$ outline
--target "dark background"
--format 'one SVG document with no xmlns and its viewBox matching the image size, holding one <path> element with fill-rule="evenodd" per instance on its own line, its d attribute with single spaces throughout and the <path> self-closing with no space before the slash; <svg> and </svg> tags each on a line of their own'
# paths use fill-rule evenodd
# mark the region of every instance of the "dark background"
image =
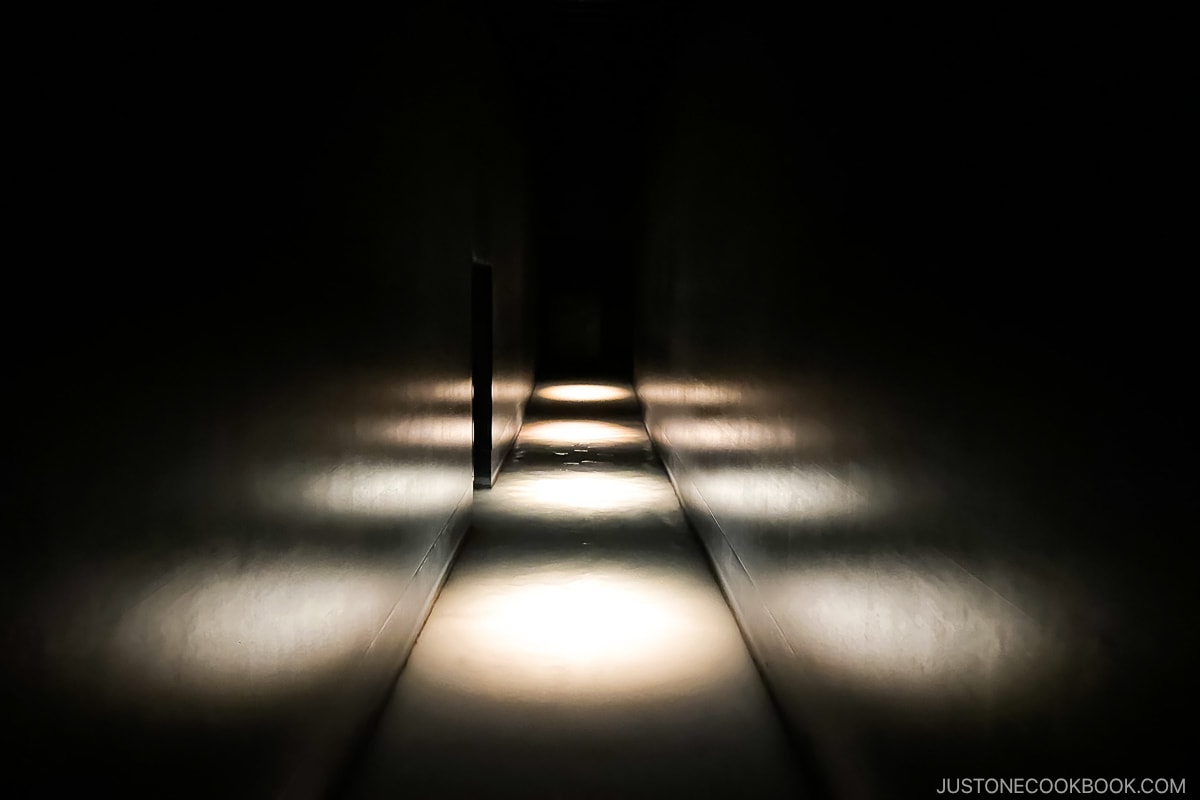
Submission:
<svg viewBox="0 0 1200 800">
<path fill-rule="evenodd" d="M 939 349 L 990 347 L 986 357 L 1031 354 L 1096 370 L 1138 368 L 1128 343 L 1173 336 L 1177 320 L 1161 236 L 1177 213 L 1161 201 L 1173 191 L 1180 98 L 1172 94 L 1177 55 L 1165 22 L 1009 14 L 856 16 L 665 3 L 549 2 L 514 4 L 501 10 L 466 4 L 358 21 L 310 17 L 161 19 L 151 33 L 134 34 L 135 19 L 83 19 L 52 37 L 17 91 L 31 105 L 17 131 L 28 149 L 13 151 L 36 227 L 37 261 L 13 279 L 37 287 L 66 270 L 78 297 L 92 292 L 93 302 L 70 302 L 70 317 L 103 336 L 136 327 L 123 316 L 186 330 L 197 315 L 230 315 L 230 337 L 263 335 L 263 308 L 284 316 L 307 304 L 326 314 L 353 291 L 331 265 L 367 258 L 371 155 L 391 132 L 381 109 L 400 75 L 453 72 L 455 64 L 484 59 L 489 80 L 504 87 L 494 105 L 518 133 L 529 186 L 528 258 L 534 266 L 538 361 L 543 372 L 630 371 L 631 310 L 645 250 L 648 188 L 663 157 L 679 144 L 671 136 L 684 86 L 738 99 L 719 110 L 720 123 L 753 136 L 778 184 L 739 190 L 798 194 L 808 223 L 788 222 L 821 249 L 823 263 L 805 265 L 804 293 L 821 297 L 825 317 L 856 320 L 838 333 L 903 325 L 906 339 L 936 341 Z M 456 42 L 421 38 L 433 16 L 474 31 Z M 289 335 L 329 339 L 328 328 L 290 318 Z M 144 348 L 162 337 L 132 336 L 122 343 Z M 783 294 L 797 291 L 780 275 Z"/>
</svg>

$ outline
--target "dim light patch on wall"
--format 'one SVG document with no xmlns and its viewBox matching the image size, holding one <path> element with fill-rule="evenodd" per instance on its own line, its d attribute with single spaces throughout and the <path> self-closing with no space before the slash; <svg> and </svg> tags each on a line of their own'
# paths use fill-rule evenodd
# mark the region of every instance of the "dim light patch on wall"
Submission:
<svg viewBox="0 0 1200 800">
<path fill-rule="evenodd" d="M 164 572 L 149 562 L 136 570 L 118 563 L 94 565 L 89 578 L 95 588 L 111 584 L 110 590 L 91 596 L 86 607 L 73 608 L 60 639 L 73 649 L 58 653 L 51 665 L 65 688 L 115 700 L 125 712 L 183 717 L 209 713 L 252 716 L 273 713 L 274 703 L 304 693 L 328 691 L 330 681 L 361 658 L 400 596 L 393 565 L 376 555 L 371 560 L 333 559 L 315 553 L 190 559 Z"/>
<path fill-rule="evenodd" d="M 410 381 L 402 383 L 397 390 L 397 395 L 406 399 L 419 402 L 459 405 L 469 403 L 473 396 L 473 387 L 469 377 L 460 379 L 452 379 L 417 381 Z"/>
<path fill-rule="evenodd" d="M 408 519 L 431 514 L 445 513 L 456 506 L 471 485 L 469 470 L 434 464 L 419 464 L 380 459 L 349 459 L 324 462 L 287 462 L 262 470 L 253 477 L 251 490 L 256 501 L 263 509 L 271 512 L 320 518 Z"/>
<path fill-rule="evenodd" d="M 700 408 L 729 406 L 748 402 L 751 398 L 751 393 L 745 387 L 724 383 L 647 378 L 638 382 L 637 391 L 638 395 L 649 403 Z"/>
<path fill-rule="evenodd" d="M 515 403 L 526 399 L 532 392 L 532 382 L 529 380 L 496 378 L 493 382 L 492 396 L 494 401 L 498 403 Z"/>
<path fill-rule="evenodd" d="M 1070 653 L 1067 644 L 1051 636 L 1038 622 L 946 558 L 936 555 L 920 557 L 873 556 L 858 560 L 823 559 L 772 577 L 768 592 L 776 601 L 775 616 L 810 680 L 871 696 L 887 705 L 917 702 L 931 708 L 940 704 L 968 711 L 1019 699 L 1064 678 Z"/>
<path fill-rule="evenodd" d="M 800 449 L 817 450 L 829 448 L 835 439 L 827 427 L 815 422 L 774 421 L 769 423 L 742 417 L 709 416 L 688 418 L 668 417 L 654 428 L 655 438 L 663 438 L 669 444 L 682 450 L 721 451 L 735 451 L 749 453 Z"/>
<path fill-rule="evenodd" d="M 695 487 L 718 519 L 724 516 L 780 523 L 821 520 L 837 520 L 877 511 L 883 506 L 884 494 L 877 486 L 868 486 L 865 480 L 839 476 L 825 469 L 814 467 L 723 468 L 697 471 L 693 479 Z"/>
<path fill-rule="evenodd" d="M 363 443 L 393 445 L 401 448 L 410 447 L 415 448 L 428 447 L 469 449 L 472 438 L 472 427 L 469 415 L 394 415 L 360 419 L 354 425 L 356 438 Z"/>
</svg>

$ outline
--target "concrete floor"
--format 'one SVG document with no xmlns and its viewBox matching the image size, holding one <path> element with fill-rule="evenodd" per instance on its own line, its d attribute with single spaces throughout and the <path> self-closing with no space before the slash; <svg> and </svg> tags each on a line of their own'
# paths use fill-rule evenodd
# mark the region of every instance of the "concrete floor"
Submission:
<svg viewBox="0 0 1200 800">
<path fill-rule="evenodd" d="M 790 797 L 812 796 L 814 787 L 774 708 L 698 542 L 688 526 L 664 470 L 653 453 L 630 389 L 613 385 L 596 397 L 543 386 L 533 401 L 512 458 L 492 490 L 477 492 L 475 522 L 369 743 L 352 769 L 340 795 L 345 798 L 406 797 Z"/>
</svg>

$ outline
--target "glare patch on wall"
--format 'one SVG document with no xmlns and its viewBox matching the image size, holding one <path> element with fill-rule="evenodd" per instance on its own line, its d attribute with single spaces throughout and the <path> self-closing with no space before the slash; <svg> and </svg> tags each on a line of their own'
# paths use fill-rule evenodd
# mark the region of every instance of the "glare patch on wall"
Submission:
<svg viewBox="0 0 1200 800">
<path fill-rule="evenodd" d="M 818 467 L 801 467 L 781 468 L 766 467 L 755 469 L 725 468 L 701 471 L 694 479 L 697 488 L 714 514 L 771 522 L 787 522 L 840 519 L 878 510 L 883 498 L 877 487 L 867 488 L 864 481 L 844 478 Z"/>
<path fill-rule="evenodd" d="M 747 418 L 713 417 L 696 418 L 671 418 L 661 423 L 655 430 L 656 436 L 664 437 L 667 443 L 683 450 L 758 452 L 781 450 L 827 448 L 834 438 L 828 428 L 815 423 L 805 425 L 780 421 L 769 423 Z"/>
<path fill-rule="evenodd" d="M 401 415 L 362 419 L 355 423 L 355 431 L 358 441 L 370 444 L 394 445 L 400 448 L 470 448 L 472 433 L 470 418 L 463 415 L 447 415 Z"/>
<path fill-rule="evenodd" d="M 631 399 L 634 393 L 628 387 L 612 384 L 554 384 L 543 386 L 538 388 L 535 394 L 539 399 L 564 402 L 608 402 Z"/>
<path fill-rule="evenodd" d="M 383 460 L 356 459 L 329 463 L 289 463 L 261 472 L 254 480 L 253 491 L 260 506 L 271 512 L 322 517 L 326 516 L 386 519 L 401 519 L 441 513 L 456 505 L 471 485 L 461 469 Z"/>
<path fill-rule="evenodd" d="M 1068 652 L 1063 642 L 1054 640 L 1038 622 L 944 557 L 905 558 L 898 556 L 872 556 L 864 564 L 828 559 L 791 570 L 777 577 L 780 609 L 776 617 L 809 680 L 871 696 L 888 704 L 917 700 L 929 710 L 938 704 L 983 707 L 998 701 L 1012 701 L 1063 674 Z"/>
<path fill-rule="evenodd" d="M 532 388 L 530 381 L 518 379 L 506 379 L 498 377 L 493 379 L 493 388 L 492 392 L 493 400 L 497 403 L 518 403 L 527 398 Z"/>
<path fill-rule="evenodd" d="M 667 380 L 656 378 L 648 378 L 638 382 L 638 394 L 647 402 L 664 405 L 695 407 L 717 407 L 733 405 L 746 402 L 750 399 L 750 392 L 744 387 L 726 383 L 674 380 Z"/>
<path fill-rule="evenodd" d="M 441 380 L 418 382 L 406 382 L 403 387 L 404 394 L 419 402 L 429 402 L 443 404 L 459 405 L 469 403 L 473 396 L 473 387 L 469 379 Z"/>
<path fill-rule="evenodd" d="M 362 656 L 399 597 L 394 565 L 325 559 L 316 554 L 284 556 L 195 558 L 165 571 L 149 562 L 136 569 L 121 563 L 94 565 L 90 577 L 95 587 L 107 586 L 109 590 L 92 596 L 88 606 L 74 609 L 64 620 L 69 629 L 61 639 L 73 643 L 75 653 L 60 653 L 55 660 L 56 680 L 68 690 L 116 701 L 124 712 L 170 716 L 212 713 L 252 715 L 271 712 L 275 701 L 319 689 Z"/>
</svg>

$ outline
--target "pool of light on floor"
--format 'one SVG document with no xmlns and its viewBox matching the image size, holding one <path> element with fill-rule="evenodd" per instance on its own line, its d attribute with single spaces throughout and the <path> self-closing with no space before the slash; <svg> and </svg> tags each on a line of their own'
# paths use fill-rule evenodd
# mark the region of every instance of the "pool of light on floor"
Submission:
<svg viewBox="0 0 1200 800">
<path fill-rule="evenodd" d="M 561 515 L 565 522 L 581 514 L 621 515 L 630 517 L 651 516 L 658 512 L 678 512 L 678 500 L 670 485 L 662 475 L 631 469 L 609 469 L 598 471 L 558 469 L 505 474 L 492 499 L 503 498 L 504 504 L 515 512 L 541 518 L 548 514 Z"/>
<path fill-rule="evenodd" d="M 726 680 L 730 672 L 743 666 L 741 640 L 719 595 L 697 575 L 630 565 L 558 564 L 524 574 L 503 568 L 464 577 L 438 599 L 437 624 L 428 626 L 421 643 L 424 668 L 442 685 L 463 693 L 527 702 L 605 703 L 639 698 L 652 700 L 691 695 Z"/>
<path fill-rule="evenodd" d="M 641 425 L 622 424 L 598 420 L 577 419 L 539 421 L 527 424 L 521 430 L 521 444 L 552 446 L 635 444 L 648 441 L 644 429 Z"/>
<path fill-rule="evenodd" d="M 552 384 L 539 387 L 534 394 L 540 399 L 564 402 L 609 402 L 629 399 L 633 397 L 633 391 L 626 386 L 614 384 L 591 383 L 585 384 Z"/>
</svg>

